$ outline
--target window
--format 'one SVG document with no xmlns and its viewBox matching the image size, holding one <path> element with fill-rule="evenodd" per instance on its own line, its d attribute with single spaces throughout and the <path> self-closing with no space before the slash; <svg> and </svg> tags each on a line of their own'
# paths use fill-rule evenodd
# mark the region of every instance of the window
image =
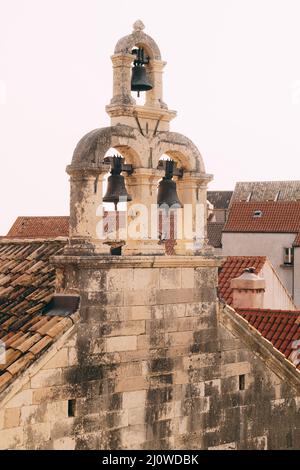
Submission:
<svg viewBox="0 0 300 470">
<path fill-rule="evenodd" d="M 68 417 L 73 417 L 75 416 L 75 412 L 76 400 L 74 399 L 69 399 L 68 402 Z"/>
<path fill-rule="evenodd" d="M 245 375 L 243 374 L 241 375 L 239 375 L 239 390 L 245 390 Z"/>
<path fill-rule="evenodd" d="M 253 215 L 255 218 L 262 217 L 263 214 L 261 210 L 255 210 L 253 214 Z"/>
<path fill-rule="evenodd" d="M 287 265 L 293 265 L 294 259 L 294 248 L 292 247 L 287 247 L 289 248 L 284 248 L 284 264 Z"/>
</svg>

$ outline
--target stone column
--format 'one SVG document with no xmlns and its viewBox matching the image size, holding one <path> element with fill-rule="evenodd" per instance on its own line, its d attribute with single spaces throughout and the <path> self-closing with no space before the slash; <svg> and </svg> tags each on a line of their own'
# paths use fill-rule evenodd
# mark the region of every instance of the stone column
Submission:
<svg viewBox="0 0 300 470">
<path fill-rule="evenodd" d="M 207 182 L 200 173 L 190 172 L 185 172 L 182 178 L 177 178 L 177 189 L 179 198 L 184 207 L 177 212 L 178 228 L 178 238 L 175 247 L 175 253 L 182 255 L 194 254 L 202 250 L 205 246 L 207 241 L 206 222 L 206 190 Z M 180 225 L 182 229 L 180 232 Z"/>
<path fill-rule="evenodd" d="M 89 244 L 93 244 L 96 252 L 103 253 L 110 253 L 109 247 L 103 244 L 104 239 L 99 239 L 97 232 L 97 225 L 101 220 L 102 215 L 101 210 L 102 199 L 103 179 L 110 166 L 104 164 L 96 168 L 85 169 L 68 166 L 67 171 L 70 176 L 70 245 L 75 246 L 81 246 Z"/>
<path fill-rule="evenodd" d="M 165 108 L 167 109 L 167 105 L 163 101 L 163 81 L 162 79 L 163 69 L 167 62 L 151 59 L 149 65 L 150 66 L 146 68 L 153 85 L 153 88 L 146 93 L 146 101 L 145 105 L 150 107 Z"/>
<path fill-rule="evenodd" d="M 128 227 L 126 244 L 121 253 L 127 255 L 136 255 L 141 254 L 146 255 L 160 255 L 164 254 L 164 246 L 159 244 L 158 235 L 157 200 L 157 185 L 162 176 L 162 172 L 159 170 L 143 168 L 137 168 L 132 175 L 126 177 L 126 184 L 128 192 L 132 197 L 132 201 L 128 203 Z"/>
<path fill-rule="evenodd" d="M 132 54 L 115 54 L 111 58 L 113 65 L 113 97 L 111 101 L 111 105 L 131 105 L 135 104 L 135 100 L 131 95 L 131 73 L 132 63 L 134 58 Z"/>
</svg>

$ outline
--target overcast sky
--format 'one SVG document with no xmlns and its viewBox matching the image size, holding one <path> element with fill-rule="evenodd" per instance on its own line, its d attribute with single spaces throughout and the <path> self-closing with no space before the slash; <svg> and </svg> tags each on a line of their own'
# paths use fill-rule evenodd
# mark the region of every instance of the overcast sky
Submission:
<svg viewBox="0 0 300 470">
<path fill-rule="evenodd" d="M 300 0 L 66 0 L 0 0 L 0 234 L 5 234 L 17 215 L 66 215 L 69 211 L 69 186 L 65 166 L 70 163 L 74 147 L 82 135 L 95 128 L 109 125 L 109 119 L 104 110 L 111 98 L 112 86 L 112 70 L 110 57 L 119 38 L 131 32 L 133 22 L 139 18 L 146 24 L 145 31 L 157 41 L 162 53 L 162 58 L 168 62 L 164 76 L 164 100 L 170 108 L 178 111 L 178 116 L 171 124 L 171 129 L 184 133 L 195 142 L 203 156 L 207 172 L 215 175 L 209 189 L 233 189 L 235 181 L 300 179 L 299 165 L 300 147 Z"/>
</svg>

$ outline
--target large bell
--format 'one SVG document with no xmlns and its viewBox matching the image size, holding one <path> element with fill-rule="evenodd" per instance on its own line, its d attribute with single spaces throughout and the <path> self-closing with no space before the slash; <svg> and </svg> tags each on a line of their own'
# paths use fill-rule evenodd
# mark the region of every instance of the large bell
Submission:
<svg viewBox="0 0 300 470">
<path fill-rule="evenodd" d="M 137 91 L 139 97 L 139 92 L 143 91 L 147 91 L 153 88 L 153 87 L 149 80 L 147 76 L 146 68 L 142 65 L 135 64 L 132 69 L 131 86 L 131 90 L 133 91 Z"/>
<path fill-rule="evenodd" d="M 112 202 L 115 206 L 115 210 L 117 210 L 117 206 L 118 202 L 122 202 L 131 201 L 132 197 L 128 193 L 125 185 L 125 181 L 124 177 L 120 174 L 122 170 L 122 159 L 118 157 L 114 157 L 113 165 L 111 170 L 111 174 L 108 178 L 107 190 L 105 195 L 103 198 L 103 202 Z"/>
<path fill-rule="evenodd" d="M 158 189 L 157 202 L 158 206 L 163 206 L 165 205 L 169 207 L 175 208 L 179 208 L 183 207 L 181 203 L 177 194 L 176 185 L 176 183 L 171 179 L 167 177 L 163 177 L 163 178 L 159 183 Z"/>
</svg>

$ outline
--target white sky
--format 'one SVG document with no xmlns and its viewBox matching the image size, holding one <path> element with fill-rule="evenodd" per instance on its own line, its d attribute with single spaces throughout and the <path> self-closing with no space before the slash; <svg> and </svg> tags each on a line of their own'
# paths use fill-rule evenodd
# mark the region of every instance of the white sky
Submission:
<svg viewBox="0 0 300 470">
<path fill-rule="evenodd" d="M 132 23 L 140 17 L 146 25 L 145 31 L 157 41 L 167 65 L 164 76 L 164 100 L 170 108 L 178 111 L 178 116 L 171 124 L 171 129 L 184 133 L 195 142 L 203 156 L 207 172 L 215 174 L 210 189 L 232 189 L 236 180 L 270 180 L 299 179 L 300 135 L 299 131 L 300 117 L 300 4 L 299 0 L 79 0 L 0 0 L 0 234 L 5 234 L 17 215 L 65 215 L 69 213 L 69 186 L 65 168 L 71 161 L 73 150 L 78 141 L 87 131 L 110 124 L 104 109 L 111 99 L 112 71 L 110 56 L 118 39 L 132 31 Z"/>
</svg>

